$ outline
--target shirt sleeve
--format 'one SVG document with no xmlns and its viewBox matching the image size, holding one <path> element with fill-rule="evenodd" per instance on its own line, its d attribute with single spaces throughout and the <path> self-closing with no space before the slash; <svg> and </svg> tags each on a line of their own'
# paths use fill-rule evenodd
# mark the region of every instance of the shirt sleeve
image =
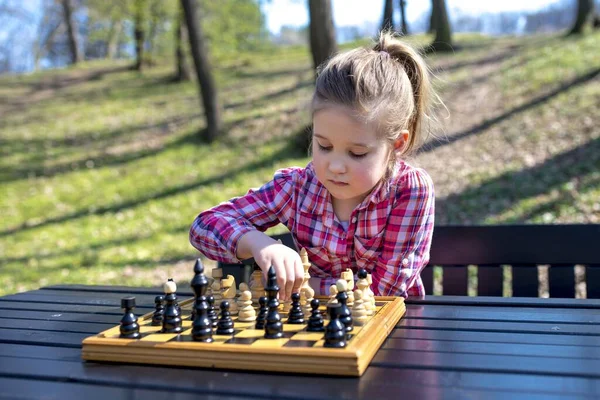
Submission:
<svg viewBox="0 0 600 400">
<path fill-rule="evenodd" d="M 267 183 L 258 189 L 250 189 L 246 195 L 229 200 L 199 214 L 194 221 L 190 229 L 189 238 L 191 244 L 208 258 L 221 262 L 232 263 L 240 262 L 236 257 L 237 241 L 245 234 L 254 230 L 263 231 L 280 223 L 286 223 L 294 209 L 295 196 L 295 186 L 303 174 L 303 168 L 289 168 L 277 171 L 273 180 Z"/>
<path fill-rule="evenodd" d="M 372 274 L 373 282 L 372 288 L 376 295 L 384 295 L 408 297 L 408 292 L 419 279 L 420 272 L 429 263 L 429 254 L 434 225 L 435 201 L 433 182 L 427 173 L 421 169 L 416 169 L 406 174 L 403 178 L 404 183 L 399 184 L 394 204 L 385 229 L 382 249 Z M 422 288 L 414 288 L 410 293 L 415 293 L 415 289 L 422 290 Z"/>
</svg>

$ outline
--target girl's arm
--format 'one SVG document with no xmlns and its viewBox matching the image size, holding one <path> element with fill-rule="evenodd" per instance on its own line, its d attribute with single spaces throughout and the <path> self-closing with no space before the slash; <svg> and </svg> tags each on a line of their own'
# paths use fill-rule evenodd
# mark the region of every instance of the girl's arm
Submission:
<svg viewBox="0 0 600 400">
<path fill-rule="evenodd" d="M 248 246 L 249 236 L 238 252 L 238 246 L 240 239 L 250 232 L 261 232 L 280 223 L 286 224 L 295 207 L 295 186 L 304 170 L 300 168 L 288 168 L 277 172 L 273 180 L 256 190 L 249 190 L 247 194 L 222 203 L 199 214 L 192 224 L 189 235 L 190 243 L 208 258 L 227 263 L 235 263 L 242 259 L 251 257 L 250 250 Z"/>
<path fill-rule="evenodd" d="M 388 295 L 408 297 L 408 291 L 415 283 L 420 275 L 421 270 L 428 264 L 434 221 L 434 192 L 433 183 L 426 171 L 416 169 L 407 173 L 405 185 L 400 185 L 401 192 L 396 195 L 396 201 L 388 220 L 384 234 L 382 251 L 372 274 L 373 282 L 372 289 L 376 295 Z"/>
</svg>

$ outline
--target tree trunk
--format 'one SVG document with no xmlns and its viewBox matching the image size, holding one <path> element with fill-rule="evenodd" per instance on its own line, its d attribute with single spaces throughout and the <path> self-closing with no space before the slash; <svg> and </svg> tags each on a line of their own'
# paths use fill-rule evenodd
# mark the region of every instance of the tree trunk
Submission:
<svg viewBox="0 0 600 400">
<path fill-rule="evenodd" d="M 213 141 L 220 135 L 222 128 L 221 112 L 218 103 L 218 98 L 215 83 L 212 75 L 207 52 L 204 34 L 203 34 L 201 22 L 197 14 L 196 0 L 180 0 L 184 11 L 187 28 L 191 51 L 198 80 L 198 85 L 200 96 L 205 112 L 207 126 L 205 140 L 209 142 Z"/>
<path fill-rule="evenodd" d="M 594 5 L 593 0 L 577 0 L 577 14 L 575 22 L 572 28 L 568 34 L 570 35 L 577 34 L 583 34 L 583 29 L 589 17 L 592 12 Z"/>
<path fill-rule="evenodd" d="M 115 20 L 117 21 L 112 21 L 108 39 L 107 42 L 107 49 L 106 58 L 111 59 L 115 58 L 116 55 L 123 24 L 121 20 Z"/>
<path fill-rule="evenodd" d="M 69 47 L 71 55 L 71 64 L 76 64 L 81 61 L 82 58 L 79 49 L 75 25 L 72 17 L 73 11 L 71 0 L 62 0 L 62 5 L 64 13 L 64 18 L 67 28 L 68 39 L 69 43 Z"/>
<path fill-rule="evenodd" d="M 135 0 L 134 21 L 134 35 L 136 54 L 136 61 L 134 67 L 135 70 L 140 71 L 142 70 L 144 53 L 145 29 L 145 16 L 146 0 Z"/>
<path fill-rule="evenodd" d="M 178 82 L 191 80 L 191 74 L 187 64 L 184 50 L 185 36 L 185 18 L 183 10 L 180 6 L 179 11 L 176 17 L 175 39 L 176 43 L 176 55 L 175 57 L 177 65 L 176 66 L 177 73 L 175 79 Z"/>
<path fill-rule="evenodd" d="M 332 55 L 337 52 L 337 45 L 335 37 L 335 29 L 332 16 L 331 0 L 309 0 L 309 5 L 310 25 L 309 29 L 310 37 L 310 44 L 313 61 L 313 65 L 315 69 Z"/>
<path fill-rule="evenodd" d="M 435 0 L 432 0 L 430 18 L 429 23 L 428 34 L 433 34 L 436 30 L 437 10 L 436 6 L 435 5 Z"/>
<path fill-rule="evenodd" d="M 384 4 L 384 8 L 382 21 L 381 28 L 382 32 L 387 30 L 392 31 L 394 30 L 393 17 L 393 0 L 385 0 Z"/>
<path fill-rule="evenodd" d="M 433 4 L 432 13 L 436 12 L 434 21 L 436 36 L 431 46 L 434 51 L 451 51 L 452 49 L 451 30 L 447 12 L 445 0 L 433 0 Z"/>
<path fill-rule="evenodd" d="M 406 18 L 406 1 L 404 0 L 399 0 L 400 13 L 401 19 L 401 32 L 404 36 L 409 34 L 408 29 Z"/>
</svg>

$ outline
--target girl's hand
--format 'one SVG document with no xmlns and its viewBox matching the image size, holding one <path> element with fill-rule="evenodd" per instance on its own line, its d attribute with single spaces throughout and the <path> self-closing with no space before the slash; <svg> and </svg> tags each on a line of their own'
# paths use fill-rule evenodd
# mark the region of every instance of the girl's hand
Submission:
<svg viewBox="0 0 600 400">
<path fill-rule="evenodd" d="M 304 271 L 299 254 L 294 250 L 284 245 L 265 234 L 258 231 L 252 231 L 243 235 L 238 242 L 236 252 L 236 257 L 240 259 L 244 259 L 252 257 L 262 270 L 263 274 L 266 278 L 270 267 L 273 266 L 277 276 L 277 283 L 280 288 L 279 297 L 282 300 L 289 300 L 292 293 L 299 292 L 304 276 Z"/>
<path fill-rule="evenodd" d="M 267 244 L 263 243 L 256 243 L 256 246 L 252 246 L 252 253 L 255 260 L 263 272 L 266 279 L 269 268 L 273 266 L 277 276 L 277 283 L 280 288 L 279 296 L 281 300 L 290 300 L 292 293 L 298 293 L 303 281 L 304 271 L 299 254 L 294 250 L 278 242 L 271 239 L 273 241 Z"/>
</svg>

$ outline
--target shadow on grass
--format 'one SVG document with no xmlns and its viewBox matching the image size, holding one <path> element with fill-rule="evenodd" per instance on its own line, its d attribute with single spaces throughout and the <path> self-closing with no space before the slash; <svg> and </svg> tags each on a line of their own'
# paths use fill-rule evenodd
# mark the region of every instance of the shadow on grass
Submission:
<svg viewBox="0 0 600 400">
<path fill-rule="evenodd" d="M 516 115 L 548 101 L 554 97 L 575 87 L 584 84 L 600 75 L 600 68 L 596 68 L 587 73 L 562 84 L 557 88 L 541 96 L 536 97 L 527 103 L 512 109 L 496 117 L 486 121 L 468 130 L 454 134 L 445 140 L 434 141 L 426 143 L 419 151 L 419 154 L 429 152 L 446 145 L 451 144 L 464 138 L 480 134 L 484 132 L 491 127 L 503 121 Z"/>
<path fill-rule="evenodd" d="M 242 173 L 249 173 L 269 166 L 281 160 L 289 158 L 301 156 L 301 151 L 293 140 L 289 140 L 287 144 L 279 151 L 269 157 L 248 163 L 232 170 L 226 171 L 218 175 L 205 179 L 172 187 L 159 192 L 149 194 L 138 198 L 112 205 L 101 206 L 91 212 L 88 208 L 64 215 L 47 219 L 41 222 L 33 224 L 27 222 L 19 226 L 0 231 L 0 237 L 3 237 L 14 234 L 49 225 L 61 223 L 92 215 L 102 215 L 108 213 L 114 213 L 133 208 L 151 201 L 163 199 L 213 184 L 218 183 Z M 198 140 L 196 134 L 192 139 L 188 138 L 187 140 Z"/>
<path fill-rule="evenodd" d="M 453 208 L 464 210 L 469 214 L 464 217 L 474 224 L 483 223 L 487 217 L 500 214 L 509 209 L 522 200 L 547 193 L 574 179 L 594 172 L 600 164 L 600 137 L 551 158 L 539 165 L 514 172 L 507 172 L 476 187 L 467 188 L 461 192 L 436 201 L 436 206 L 443 219 L 447 209 Z M 535 208 L 528 212 L 513 223 L 526 221 L 540 216 L 547 211 L 555 210 L 557 206 L 570 203 L 572 199 L 567 195 L 562 194 L 558 199 Z M 464 223 L 464 221 L 446 221 L 443 223 Z M 591 187 L 581 187 L 580 190 L 589 189 Z M 450 215 L 458 214 L 451 211 Z"/>
</svg>

